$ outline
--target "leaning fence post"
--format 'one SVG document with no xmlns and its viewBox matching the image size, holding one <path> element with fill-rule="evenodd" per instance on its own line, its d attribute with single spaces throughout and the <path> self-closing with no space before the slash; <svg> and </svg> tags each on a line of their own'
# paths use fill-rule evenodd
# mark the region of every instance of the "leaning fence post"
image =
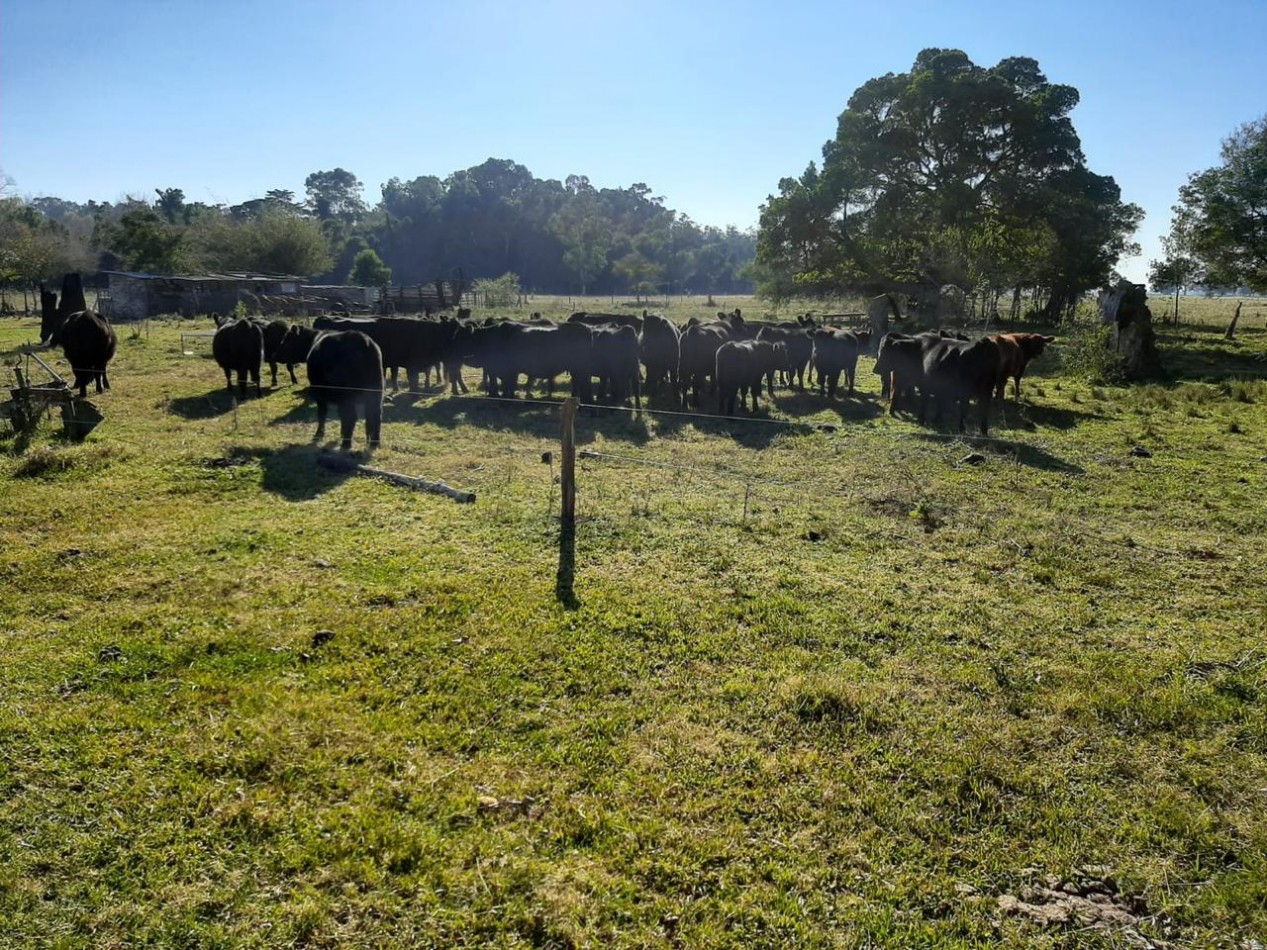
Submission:
<svg viewBox="0 0 1267 950">
<path fill-rule="evenodd" d="M 561 467 L 561 515 L 564 522 L 572 522 L 575 518 L 575 418 L 579 403 L 579 398 L 569 396 L 562 404 L 561 412 L 562 428 Z"/>
</svg>

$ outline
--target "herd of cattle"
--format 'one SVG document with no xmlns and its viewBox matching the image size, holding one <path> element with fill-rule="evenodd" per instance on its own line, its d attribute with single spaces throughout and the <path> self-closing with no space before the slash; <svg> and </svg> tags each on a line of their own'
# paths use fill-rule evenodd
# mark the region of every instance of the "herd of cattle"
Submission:
<svg viewBox="0 0 1267 950">
<path fill-rule="evenodd" d="M 568 374 L 572 393 L 585 402 L 632 403 L 641 410 L 643 395 L 663 395 L 688 408 L 705 408 L 706 393 L 720 413 L 732 415 L 749 400 L 754 414 L 762 388 L 773 397 L 775 385 L 816 386 L 821 396 L 833 398 L 843 382 L 852 396 L 859 354 L 871 351 L 871 333 L 820 326 L 808 318 L 774 324 L 751 324 L 738 309 L 705 322 L 693 317 L 681 328 L 661 315 L 577 313 L 561 324 L 535 314 L 527 321 L 473 320 L 465 309 L 452 316 L 357 318 L 324 315 L 308 327 L 252 317 L 218 319 L 212 349 L 231 389 L 236 372 L 239 396 L 245 399 L 249 383 L 260 393 L 261 364 L 268 362 L 274 387 L 280 362 L 296 384 L 295 365 L 306 363 L 310 395 L 318 407 L 318 439 L 323 435 L 329 406 L 338 408 L 343 449 L 349 449 L 357 416 L 364 417 L 371 448 L 379 443 L 385 374 L 390 371 L 393 389 L 399 389 L 399 370 L 404 369 L 411 393 L 431 384 L 432 374 L 454 394 L 467 393 L 463 367 L 483 370 L 483 390 L 492 397 L 514 398 L 522 383 L 525 394 L 540 380 L 552 394 L 559 375 Z M 905 405 L 924 423 L 931 405 L 934 423 L 947 409 L 955 412 L 962 432 L 971 400 L 978 401 L 981 434 L 987 434 L 991 397 L 1002 398 L 1008 378 L 1013 378 L 1017 397 L 1025 367 L 1055 338 L 1032 333 L 997 334 L 975 340 L 944 330 L 916 334 L 888 333 L 878 342 L 875 367 L 892 414 Z M 63 346 L 82 397 L 90 381 L 107 388 L 106 366 L 116 346 L 114 333 L 105 319 L 90 311 L 68 317 L 61 326 L 43 327 L 42 340 Z"/>
</svg>

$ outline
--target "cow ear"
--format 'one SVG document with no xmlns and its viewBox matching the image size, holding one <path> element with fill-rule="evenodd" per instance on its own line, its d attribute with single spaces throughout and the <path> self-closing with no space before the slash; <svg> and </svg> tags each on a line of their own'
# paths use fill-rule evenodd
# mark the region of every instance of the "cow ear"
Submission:
<svg viewBox="0 0 1267 950">
<path fill-rule="evenodd" d="M 1043 336 L 1042 340 L 1043 339 L 1045 343 L 1051 343 L 1055 342 L 1056 338 L 1055 336 Z"/>
</svg>

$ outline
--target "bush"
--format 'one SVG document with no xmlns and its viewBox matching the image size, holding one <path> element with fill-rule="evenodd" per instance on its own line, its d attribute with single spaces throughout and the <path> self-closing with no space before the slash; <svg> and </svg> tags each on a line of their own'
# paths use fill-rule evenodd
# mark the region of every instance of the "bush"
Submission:
<svg viewBox="0 0 1267 950">
<path fill-rule="evenodd" d="M 521 295 L 521 290 L 518 275 L 512 272 L 508 272 L 495 279 L 481 279 L 474 282 L 473 289 L 478 299 L 482 299 L 484 307 L 488 308 L 509 307 L 517 304 Z"/>
<path fill-rule="evenodd" d="M 1123 360 L 1113 347 L 1111 326 L 1097 323 L 1078 324 L 1069 334 L 1063 353 L 1063 367 L 1068 374 L 1086 378 L 1095 383 L 1121 382 L 1125 377 Z"/>
</svg>

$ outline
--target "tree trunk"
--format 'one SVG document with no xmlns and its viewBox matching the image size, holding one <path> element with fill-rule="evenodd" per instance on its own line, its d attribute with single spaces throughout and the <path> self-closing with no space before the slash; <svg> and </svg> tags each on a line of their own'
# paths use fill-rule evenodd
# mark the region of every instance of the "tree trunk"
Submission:
<svg viewBox="0 0 1267 950">
<path fill-rule="evenodd" d="M 1243 301 L 1238 301 L 1233 318 L 1224 335 L 1224 339 L 1229 341 L 1234 339 L 1234 336 L 1241 312 Z"/>
<path fill-rule="evenodd" d="M 1175 289 L 1173 322 L 1177 327 L 1179 324 L 1179 305 L 1180 287 L 1177 281 L 1176 283 Z"/>
<path fill-rule="evenodd" d="M 871 346 L 874 351 L 885 334 L 889 332 L 889 314 L 892 301 L 887 295 L 881 295 L 871 299 L 868 304 L 868 312 L 871 334 Z"/>
<path fill-rule="evenodd" d="M 1100 301 L 1102 321 L 1113 324 L 1112 338 L 1113 346 L 1122 358 L 1124 375 L 1130 380 L 1140 380 L 1160 376 L 1163 371 L 1152 325 L 1152 315 L 1146 303 L 1147 298 L 1145 285 L 1123 281 L 1110 293 L 1101 295 Z"/>
</svg>

